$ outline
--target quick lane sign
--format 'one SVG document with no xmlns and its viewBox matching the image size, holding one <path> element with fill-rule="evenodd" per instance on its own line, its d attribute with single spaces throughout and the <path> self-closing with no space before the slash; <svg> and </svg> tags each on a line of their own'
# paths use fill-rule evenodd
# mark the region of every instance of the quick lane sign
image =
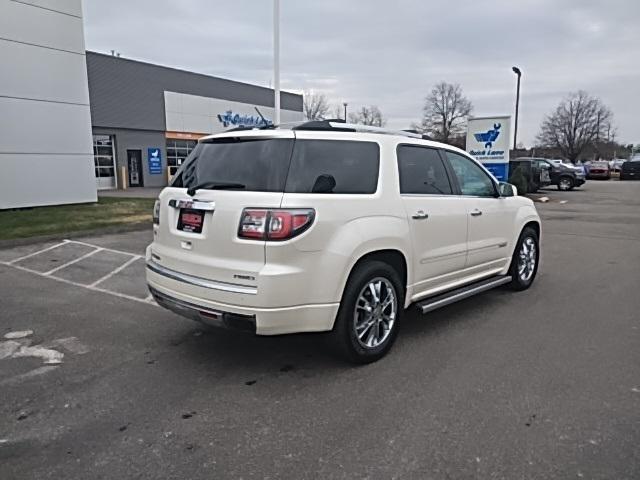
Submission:
<svg viewBox="0 0 640 480">
<path fill-rule="evenodd" d="M 478 117 L 469 119 L 466 143 L 467 152 L 486 167 L 499 181 L 507 181 L 508 175 L 510 132 L 511 116 L 495 116 L 493 117 Z"/>
</svg>

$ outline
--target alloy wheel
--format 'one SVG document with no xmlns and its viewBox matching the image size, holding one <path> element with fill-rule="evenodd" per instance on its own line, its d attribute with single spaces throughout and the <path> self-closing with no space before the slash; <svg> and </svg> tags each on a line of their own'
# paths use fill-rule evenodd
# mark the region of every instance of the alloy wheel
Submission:
<svg viewBox="0 0 640 480">
<path fill-rule="evenodd" d="M 528 282 L 532 277 L 535 270 L 537 259 L 537 247 L 535 241 L 532 237 L 525 237 L 522 242 L 518 256 L 518 275 L 521 281 Z"/>
<path fill-rule="evenodd" d="M 398 309 L 397 296 L 392 283 L 384 278 L 378 277 L 371 280 L 363 287 L 358 296 L 354 312 L 354 326 L 356 337 L 360 345 L 369 349 L 378 347 L 386 341 L 391 333 L 395 323 Z"/>
</svg>

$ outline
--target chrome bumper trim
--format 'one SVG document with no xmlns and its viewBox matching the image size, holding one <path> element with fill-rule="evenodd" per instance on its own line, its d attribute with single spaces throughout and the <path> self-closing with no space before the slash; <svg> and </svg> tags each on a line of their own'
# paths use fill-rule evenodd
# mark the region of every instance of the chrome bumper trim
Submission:
<svg viewBox="0 0 640 480">
<path fill-rule="evenodd" d="M 255 315 L 241 315 L 220 311 L 175 298 L 169 295 L 163 293 L 150 286 L 149 289 L 156 302 L 161 306 L 179 315 L 199 322 L 208 326 L 237 330 L 256 333 L 256 319 Z"/>
<path fill-rule="evenodd" d="M 158 264 L 152 260 L 148 260 L 146 266 L 150 270 L 158 274 L 177 281 L 204 288 L 221 291 L 242 294 L 256 295 L 258 292 L 257 287 L 253 287 L 210 280 L 169 269 Z"/>
</svg>

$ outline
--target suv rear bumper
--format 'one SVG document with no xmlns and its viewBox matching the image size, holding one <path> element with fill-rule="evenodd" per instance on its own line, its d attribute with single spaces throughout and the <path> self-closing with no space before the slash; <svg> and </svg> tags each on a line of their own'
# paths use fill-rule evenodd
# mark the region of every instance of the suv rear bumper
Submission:
<svg viewBox="0 0 640 480">
<path fill-rule="evenodd" d="M 224 302 L 195 297 L 184 292 L 185 287 L 193 286 L 192 277 L 177 272 L 160 270 L 148 262 L 146 270 L 147 283 L 152 294 L 159 305 L 181 315 L 208 325 L 254 332 L 259 335 L 270 335 L 305 332 L 331 331 L 340 303 L 295 305 L 271 308 L 246 306 L 246 292 L 233 292 L 226 289 L 221 291 L 228 300 L 229 295 L 237 296 L 237 302 Z M 220 286 L 213 284 L 211 292 L 217 291 Z M 194 290 L 207 287 L 199 284 Z M 221 284 L 224 289 L 228 284 Z"/>
<path fill-rule="evenodd" d="M 177 314 L 210 326 L 225 328 L 244 331 L 252 333 L 256 333 L 256 320 L 254 315 L 239 315 L 213 310 L 206 307 L 181 300 L 161 292 L 149 285 L 149 289 L 155 301 L 161 306 Z"/>
</svg>

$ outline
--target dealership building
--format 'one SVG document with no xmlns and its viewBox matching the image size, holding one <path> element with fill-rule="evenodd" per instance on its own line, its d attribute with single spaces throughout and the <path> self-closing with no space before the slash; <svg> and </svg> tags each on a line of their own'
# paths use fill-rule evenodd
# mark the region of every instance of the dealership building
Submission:
<svg viewBox="0 0 640 480">
<path fill-rule="evenodd" d="M 92 138 L 81 0 L 34 0 L 27 2 L 0 0 L 0 143 L 0 209 L 67 203 L 96 201 L 96 185 L 93 165 Z"/>
<path fill-rule="evenodd" d="M 0 77 L 0 209 L 96 201 L 97 190 L 165 186 L 200 137 L 238 126 L 255 126 L 270 123 L 273 117 L 274 93 L 272 89 L 85 50 L 81 0 L 0 0 L 0 63 L 5 66 Z M 282 92 L 281 97 L 281 122 L 303 120 L 303 96 Z"/>
<path fill-rule="evenodd" d="M 274 93 L 271 89 L 123 58 L 86 51 L 96 181 L 98 189 L 141 187 L 156 187 L 165 185 L 195 145 L 198 138 L 237 126 L 253 126 L 273 121 Z M 303 96 L 284 92 L 281 95 L 281 123 L 303 120 Z"/>
</svg>

